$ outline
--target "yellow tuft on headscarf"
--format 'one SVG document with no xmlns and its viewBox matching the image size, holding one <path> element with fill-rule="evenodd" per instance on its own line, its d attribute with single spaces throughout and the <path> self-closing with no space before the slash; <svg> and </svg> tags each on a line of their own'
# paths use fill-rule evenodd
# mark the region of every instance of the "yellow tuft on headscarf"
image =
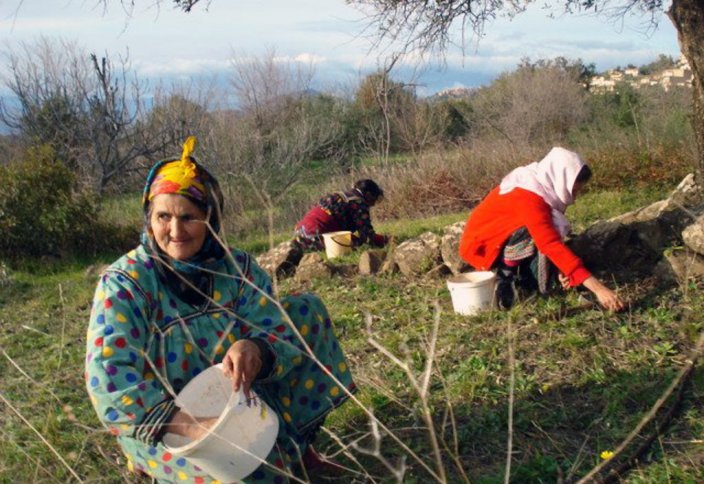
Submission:
<svg viewBox="0 0 704 484">
<path fill-rule="evenodd" d="M 196 143 L 196 136 L 189 136 L 184 143 L 181 159 L 164 164 L 158 171 L 150 188 L 148 200 L 153 199 L 156 195 L 163 194 L 177 194 L 189 197 L 199 201 L 206 201 L 205 187 L 201 179 L 198 177 L 196 164 L 191 160 L 191 155 L 195 149 Z"/>
</svg>

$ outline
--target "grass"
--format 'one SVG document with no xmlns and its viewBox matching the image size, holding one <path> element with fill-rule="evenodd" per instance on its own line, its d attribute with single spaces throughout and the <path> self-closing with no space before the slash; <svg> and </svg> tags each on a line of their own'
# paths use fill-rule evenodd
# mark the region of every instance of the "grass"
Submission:
<svg viewBox="0 0 704 484">
<path fill-rule="evenodd" d="M 428 277 L 411 280 L 398 274 L 363 277 L 335 277 L 300 284 L 291 279 L 281 282 L 281 291 L 314 291 L 326 302 L 360 388 L 359 399 L 433 469 L 432 450 L 423 418 L 423 404 L 430 406 L 449 482 L 461 482 L 465 473 L 473 483 L 502 483 L 506 457 L 511 371 L 507 355 L 510 340 L 514 356 L 512 483 L 573 481 L 600 462 L 601 451 L 614 449 L 639 421 L 675 376 L 703 325 L 704 298 L 698 283 L 685 288 L 660 288 L 655 280 L 642 280 L 618 288 L 633 304 L 627 312 L 612 315 L 595 309 L 579 309 L 576 294 L 527 301 L 508 312 L 491 311 L 470 318 L 454 314 L 444 279 Z M 91 260 L 51 263 L 28 262 L 11 270 L 12 283 L 0 288 L 0 429 L 0 482 L 38 482 L 71 481 L 73 471 L 84 481 L 119 482 L 131 481 L 113 437 L 103 431 L 86 396 L 83 379 L 85 333 L 96 277 L 86 272 Z M 671 482 L 701 482 L 704 478 L 704 375 L 697 371 L 672 424 L 623 480 L 632 483 Z M 604 193 L 585 194 L 570 213 L 580 227 L 657 200 L 658 194 Z M 359 438 L 360 445 L 371 446 L 369 417 L 350 402 L 331 415 L 325 425 L 346 442 Z M 370 345 L 369 337 L 382 345 L 418 376 L 423 372 L 438 307 L 439 317 L 435 362 L 427 399 L 418 398 L 404 370 Z M 465 219 L 466 212 L 416 220 L 386 221 L 377 225 L 380 232 L 395 234 L 401 240 Z M 382 431 L 381 454 L 393 466 L 407 465 L 404 482 L 428 482 L 429 474 Z M 391 482 L 390 473 L 376 457 L 355 453 L 368 471 L 382 482 Z M 237 242 L 252 250 L 267 246 L 254 237 Z M 340 449 L 326 438 L 320 447 L 330 454 Z M 353 253 L 341 262 L 355 263 L 360 253 Z M 112 253 L 97 262 L 106 262 L 120 255 Z"/>
</svg>

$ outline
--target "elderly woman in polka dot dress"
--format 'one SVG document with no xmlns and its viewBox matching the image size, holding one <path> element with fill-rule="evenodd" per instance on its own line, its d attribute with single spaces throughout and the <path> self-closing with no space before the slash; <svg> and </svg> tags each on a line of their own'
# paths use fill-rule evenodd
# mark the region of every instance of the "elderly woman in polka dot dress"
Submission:
<svg viewBox="0 0 704 484">
<path fill-rule="evenodd" d="M 160 482 L 217 482 L 185 458 L 170 455 L 161 440 L 166 431 L 197 439 L 214 420 L 195 418 L 178 408 L 173 398 L 191 379 L 210 366 L 221 362 L 234 387 L 249 396 L 250 387 L 279 414 L 279 437 L 265 462 L 243 481 L 248 482 L 284 482 L 295 473 L 313 476 L 318 472 L 330 472 L 334 464 L 319 457 L 310 444 L 327 414 L 346 400 L 355 387 L 325 308 L 319 298 L 311 294 L 275 298 L 269 277 L 248 254 L 236 249 L 224 249 L 218 237 L 223 199 L 216 180 L 190 156 L 196 139 L 188 138 L 181 159 L 161 161 L 150 170 L 144 193 L 145 230 L 140 245 L 111 265 L 100 278 L 93 303 L 87 340 L 86 377 L 88 392 L 100 420 L 115 435 L 127 459 L 128 468 L 137 473 L 146 474 Z"/>
</svg>

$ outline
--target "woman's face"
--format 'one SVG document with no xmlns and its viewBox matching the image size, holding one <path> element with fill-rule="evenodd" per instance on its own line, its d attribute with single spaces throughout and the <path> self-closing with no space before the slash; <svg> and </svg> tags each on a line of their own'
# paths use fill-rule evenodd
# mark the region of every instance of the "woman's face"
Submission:
<svg viewBox="0 0 704 484">
<path fill-rule="evenodd" d="M 160 194 L 153 198 L 151 202 L 150 228 L 157 245 L 168 255 L 174 259 L 183 261 L 195 255 L 201 248 L 205 240 L 208 229 L 205 223 L 206 213 L 184 196 L 173 194 Z"/>
</svg>

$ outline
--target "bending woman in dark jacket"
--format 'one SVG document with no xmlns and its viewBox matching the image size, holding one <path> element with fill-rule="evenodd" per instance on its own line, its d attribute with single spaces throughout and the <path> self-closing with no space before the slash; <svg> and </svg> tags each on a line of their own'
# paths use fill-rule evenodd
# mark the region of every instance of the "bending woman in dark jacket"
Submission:
<svg viewBox="0 0 704 484">
<path fill-rule="evenodd" d="M 375 233 L 370 216 L 370 208 L 383 199 L 383 190 L 372 180 L 366 179 L 355 182 L 354 187 L 348 191 L 331 193 L 323 197 L 296 225 L 294 234 L 298 242 L 304 250 L 323 250 L 325 246 L 321 234 L 338 231 L 350 231 L 353 235 L 352 240 L 355 247 L 366 243 L 382 248 L 388 241 L 388 237 Z"/>
</svg>

